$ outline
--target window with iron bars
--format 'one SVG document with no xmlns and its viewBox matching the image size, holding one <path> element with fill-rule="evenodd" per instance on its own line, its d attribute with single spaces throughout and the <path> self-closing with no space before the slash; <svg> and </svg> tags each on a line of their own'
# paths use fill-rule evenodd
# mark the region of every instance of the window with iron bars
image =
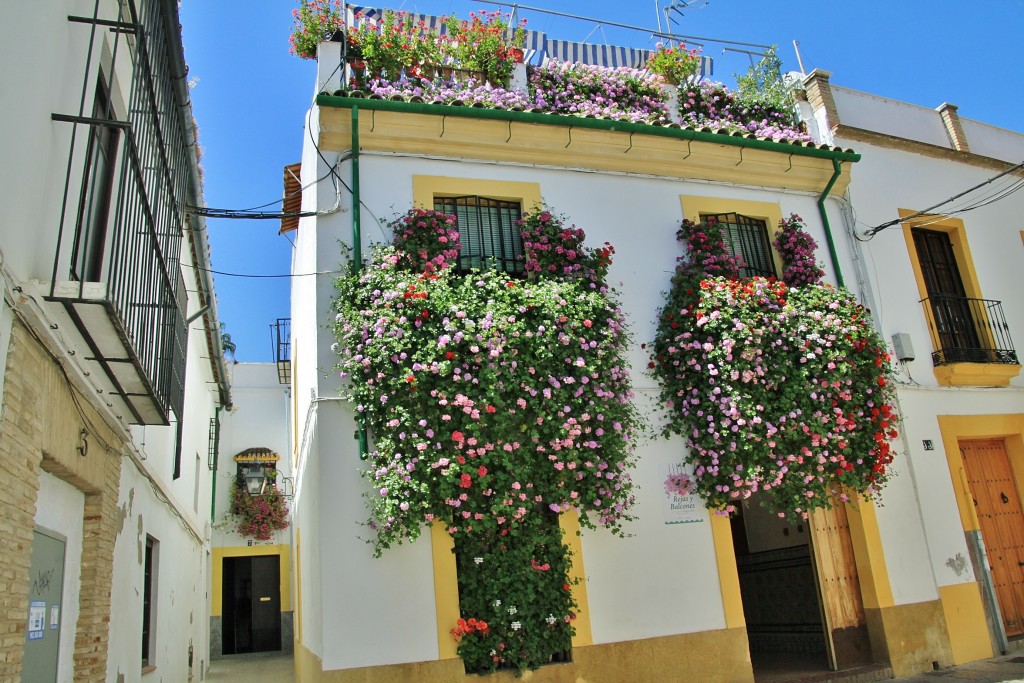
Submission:
<svg viewBox="0 0 1024 683">
<path fill-rule="evenodd" d="M 435 210 L 456 216 L 458 229 L 460 234 L 461 248 L 456 272 L 466 273 L 472 270 L 494 269 L 517 275 L 524 273 L 523 248 L 518 221 L 521 217 L 522 210 L 519 202 L 494 199 L 476 196 L 436 197 L 434 201 Z"/>
<path fill-rule="evenodd" d="M 703 221 L 713 220 L 723 228 L 723 235 L 726 246 L 732 256 L 740 262 L 739 275 L 746 278 L 758 276 L 763 277 L 778 276 L 768 235 L 767 223 L 762 220 L 734 213 L 725 213 L 721 214 L 701 214 Z"/>
</svg>

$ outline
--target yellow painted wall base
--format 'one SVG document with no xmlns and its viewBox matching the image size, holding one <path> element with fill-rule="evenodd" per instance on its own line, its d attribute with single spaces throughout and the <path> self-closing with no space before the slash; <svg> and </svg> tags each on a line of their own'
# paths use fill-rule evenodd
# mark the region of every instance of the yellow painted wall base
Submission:
<svg viewBox="0 0 1024 683">
<path fill-rule="evenodd" d="M 896 677 L 933 670 L 933 662 L 937 661 L 942 668 L 954 664 L 942 601 L 936 600 L 925 602 L 879 608 L 869 608 L 865 610 L 871 643 L 877 660 L 888 661 Z"/>
<path fill-rule="evenodd" d="M 512 672 L 502 672 L 485 676 L 467 675 L 460 659 L 321 672 L 321 659 L 297 641 L 295 645 L 296 683 L 404 683 L 411 680 L 420 683 L 512 683 L 518 680 L 530 683 L 687 683 L 694 681 L 710 683 L 752 683 L 753 677 L 745 628 L 736 628 L 573 648 L 573 663 L 548 665 L 516 679 Z"/>
<path fill-rule="evenodd" d="M 954 665 L 988 658 L 994 655 L 986 620 L 980 589 L 976 582 L 971 582 L 940 587 L 940 597 L 951 647 Z"/>
</svg>

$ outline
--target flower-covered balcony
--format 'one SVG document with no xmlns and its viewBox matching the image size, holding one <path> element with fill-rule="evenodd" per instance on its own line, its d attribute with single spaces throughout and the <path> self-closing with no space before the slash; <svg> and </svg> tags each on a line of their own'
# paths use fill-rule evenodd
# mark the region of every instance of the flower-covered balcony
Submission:
<svg viewBox="0 0 1024 683">
<path fill-rule="evenodd" d="M 298 10 L 292 50 L 300 56 L 319 59 L 320 147 L 340 152 L 352 147 L 354 106 L 370 115 L 360 142 L 364 149 L 397 152 L 436 150 L 444 155 L 573 166 L 679 177 L 705 177 L 819 192 L 834 174 L 832 160 L 842 149 L 816 146 L 797 118 L 791 86 L 782 78 L 779 61 L 771 50 L 733 90 L 704 76 L 711 60 L 684 46 L 659 45 L 655 50 L 579 44 L 549 39 L 498 13 L 472 14 L 469 21 L 380 10 L 343 17 L 340 8 L 323 0 L 316 18 L 309 9 Z M 849 178 L 845 169 L 835 189 L 841 192 Z M 338 42 L 319 43 L 327 35 Z M 790 152 L 786 157 L 764 152 Z"/>
</svg>

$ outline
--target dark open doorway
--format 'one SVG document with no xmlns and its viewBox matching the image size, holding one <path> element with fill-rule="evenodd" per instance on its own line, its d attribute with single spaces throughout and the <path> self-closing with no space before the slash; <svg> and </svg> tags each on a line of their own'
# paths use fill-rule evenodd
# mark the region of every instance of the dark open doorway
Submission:
<svg viewBox="0 0 1024 683">
<path fill-rule="evenodd" d="M 280 559 L 278 555 L 264 556 L 226 557 L 223 561 L 223 654 L 238 654 L 281 650 Z"/>
<path fill-rule="evenodd" d="M 756 494 L 744 503 L 732 520 L 733 539 L 754 674 L 757 682 L 816 680 L 825 672 L 831 670 L 830 680 L 880 680 L 892 672 L 887 667 L 874 663 L 856 564 L 847 505 L 837 501 L 833 508 L 814 511 L 808 519 L 794 524 L 761 506 Z"/>
<path fill-rule="evenodd" d="M 755 496 L 744 504 L 732 518 L 733 540 L 752 663 L 757 681 L 786 680 L 774 677 L 774 672 L 799 673 L 825 672 L 830 669 L 815 573 L 808 523 L 793 525 L 762 507 Z"/>
</svg>

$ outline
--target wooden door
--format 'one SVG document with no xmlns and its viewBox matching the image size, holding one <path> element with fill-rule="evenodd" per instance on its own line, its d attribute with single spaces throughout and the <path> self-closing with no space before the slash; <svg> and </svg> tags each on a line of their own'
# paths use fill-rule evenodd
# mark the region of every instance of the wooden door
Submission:
<svg viewBox="0 0 1024 683">
<path fill-rule="evenodd" d="M 960 441 L 960 448 L 983 539 L 1006 635 L 1010 637 L 1024 635 L 1024 516 L 1016 483 L 1003 440 L 999 439 Z"/>
<path fill-rule="evenodd" d="M 810 515 L 811 539 L 827 639 L 830 645 L 830 658 L 833 668 L 840 669 L 871 663 L 872 657 L 863 604 L 845 504 L 838 503 L 831 510 L 816 510 Z"/>
</svg>

